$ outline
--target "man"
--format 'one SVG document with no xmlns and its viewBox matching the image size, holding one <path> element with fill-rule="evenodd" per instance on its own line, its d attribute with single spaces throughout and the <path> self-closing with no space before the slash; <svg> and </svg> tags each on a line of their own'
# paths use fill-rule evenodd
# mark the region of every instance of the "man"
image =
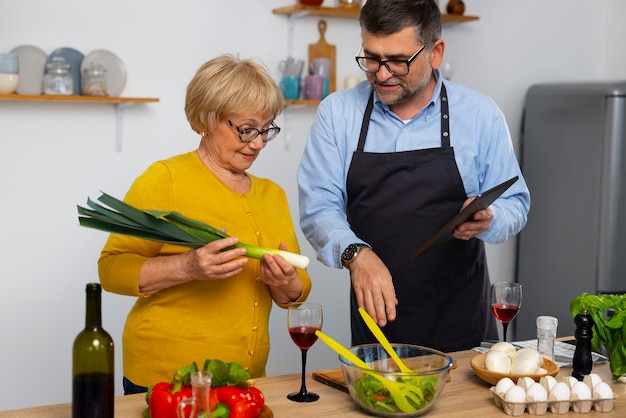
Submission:
<svg viewBox="0 0 626 418">
<path fill-rule="evenodd" d="M 317 116 L 308 134 L 307 143 L 298 172 L 301 228 L 323 263 L 336 268 L 346 267 L 350 271 L 352 344 L 375 342 L 356 310 L 362 306 L 376 320 L 391 341 L 424 345 L 446 351 L 471 348 L 485 338 L 498 338 L 495 321 L 489 310 L 489 279 L 483 242 L 499 243 L 518 233 L 525 225 L 530 203 L 530 196 L 514 153 L 504 115 L 489 97 L 443 79 L 439 67 L 443 59 L 445 43 L 441 38 L 441 14 L 435 0 L 368 0 L 361 10 L 362 46 L 355 59 L 369 81 L 329 96 L 319 107 Z M 521 178 L 488 208 L 477 212 L 453 231 L 453 239 L 414 258 L 412 254 L 478 194 L 514 176 Z"/>
</svg>

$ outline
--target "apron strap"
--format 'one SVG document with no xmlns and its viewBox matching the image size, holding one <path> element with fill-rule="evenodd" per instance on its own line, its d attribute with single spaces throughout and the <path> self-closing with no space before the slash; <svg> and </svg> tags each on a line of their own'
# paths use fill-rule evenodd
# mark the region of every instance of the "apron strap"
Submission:
<svg viewBox="0 0 626 418">
<path fill-rule="evenodd" d="M 450 147 L 450 141 L 449 114 L 449 109 L 447 93 L 444 83 L 442 83 L 440 95 L 441 109 L 441 146 L 445 148 L 446 147 Z"/>
<path fill-rule="evenodd" d="M 367 134 L 371 115 L 373 107 L 374 90 L 372 89 L 364 114 L 357 148 L 357 151 L 363 152 L 364 148 L 365 141 Z"/>
<path fill-rule="evenodd" d="M 440 95 L 441 115 L 441 145 L 443 148 L 450 147 L 449 109 L 447 91 L 444 84 L 442 83 Z M 357 147 L 357 151 L 363 152 L 373 106 L 374 91 L 372 88 L 364 114 Z"/>
</svg>

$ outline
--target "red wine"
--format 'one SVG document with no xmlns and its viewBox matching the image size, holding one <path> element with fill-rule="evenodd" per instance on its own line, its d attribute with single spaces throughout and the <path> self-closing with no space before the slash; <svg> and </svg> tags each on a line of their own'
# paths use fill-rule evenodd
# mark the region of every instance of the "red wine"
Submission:
<svg viewBox="0 0 626 418">
<path fill-rule="evenodd" d="M 97 373 L 87 373 L 75 375 L 73 379 L 72 406 L 72 417 L 112 418 L 114 415 L 113 407 L 114 403 L 114 380 L 112 374 L 95 372 Z"/>
<path fill-rule="evenodd" d="M 497 319 L 502 323 L 507 324 L 514 319 L 520 309 L 519 305 L 508 304 L 506 303 L 499 303 L 495 304 L 492 304 L 491 307 L 492 310 Z"/>
<path fill-rule="evenodd" d="M 316 342 L 318 338 L 315 332 L 319 328 L 308 326 L 299 326 L 297 327 L 293 327 L 289 329 L 290 336 L 294 342 L 300 349 L 305 350 L 309 348 Z"/>
</svg>

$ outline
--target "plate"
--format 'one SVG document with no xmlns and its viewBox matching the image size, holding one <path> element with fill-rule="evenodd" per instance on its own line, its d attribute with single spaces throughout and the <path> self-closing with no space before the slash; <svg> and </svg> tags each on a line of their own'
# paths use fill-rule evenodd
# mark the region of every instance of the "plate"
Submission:
<svg viewBox="0 0 626 418">
<path fill-rule="evenodd" d="M 519 378 L 527 376 L 538 382 L 542 376 L 550 375 L 551 376 L 555 376 L 560 370 L 559 366 L 551 360 L 544 358 L 544 362 L 542 366 L 543 369 L 547 370 L 547 374 L 536 374 L 532 375 L 520 374 L 507 374 L 490 371 L 485 368 L 485 361 L 486 353 L 475 355 L 470 361 L 470 366 L 478 377 L 482 380 L 493 385 L 497 384 L 499 380 L 505 377 L 509 377 L 515 384 Z"/>
<path fill-rule="evenodd" d="M 16 90 L 17 94 L 32 95 L 38 95 L 42 93 L 43 89 L 43 79 L 47 54 L 38 47 L 30 45 L 21 45 L 9 51 L 18 55 L 20 64 L 18 86 Z"/>
<path fill-rule="evenodd" d="M 94 62 L 96 62 L 104 66 L 107 70 L 107 85 L 108 95 L 114 97 L 120 96 L 120 95 L 124 88 L 127 80 L 127 75 L 126 68 L 122 60 L 113 53 L 103 49 L 99 49 L 91 52 L 84 57 L 81 67 L 81 71 L 87 66 Z"/>
<path fill-rule="evenodd" d="M 73 95 L 81 95 L 81 65 L 84 58 L 84 55 L 76 49 L 64 47 L 65 48 L 59 48 L 53 51 L 46 59 L 46 65 L 52 62 L 55 57 L 62 57 L 70 66 L 70 70 L 73 80 Z"/>
</svg>

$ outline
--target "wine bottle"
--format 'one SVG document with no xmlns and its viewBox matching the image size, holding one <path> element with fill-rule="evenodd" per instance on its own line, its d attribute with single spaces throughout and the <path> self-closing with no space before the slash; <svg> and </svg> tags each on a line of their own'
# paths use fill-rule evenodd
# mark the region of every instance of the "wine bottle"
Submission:
<svg viewBox="0 0 626 418">
<path fill-rule="evenodd" d="M 101 286 L 97 283 L 88 283 L 86 287 L 86 314 L 85 327 L 76 337 L 73 344 L 73 365 L 72 376 L 73 380 L 72 395 L 72 418 L 114 418 L 114 342 L 110 335 L 102 328 L 101 311 Z"/>
</svg>

